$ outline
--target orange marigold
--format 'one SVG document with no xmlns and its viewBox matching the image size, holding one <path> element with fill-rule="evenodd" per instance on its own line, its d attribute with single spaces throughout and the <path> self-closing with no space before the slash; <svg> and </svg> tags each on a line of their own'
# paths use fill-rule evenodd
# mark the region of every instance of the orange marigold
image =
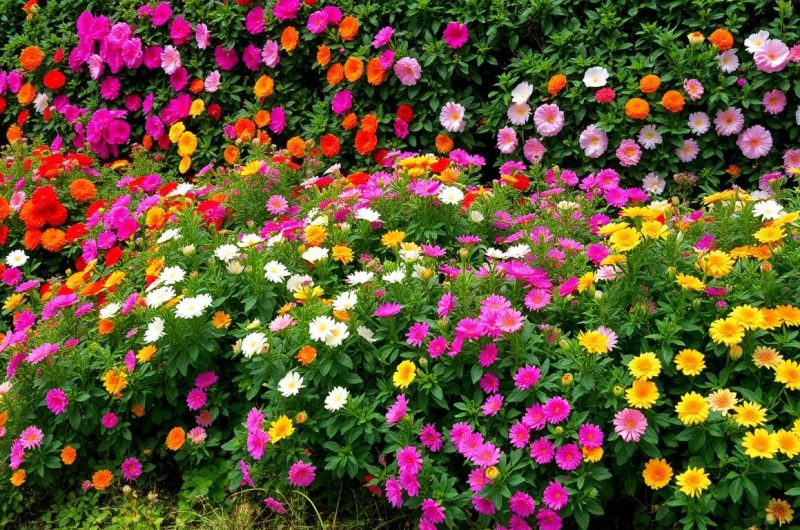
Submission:
<svg viewBox="0 0 800 530">
<path fill-rule="evenodd" d="M 660 78 L 656 75 L 650 74 L 643 77 L 640 81 L 640 88 L 642 92 L 647 93 L 653 93 L 658 90 L 661 83 Z"/>
<path fill-rule="evenodd" d="M 20 88 L 17 94 L 18 101 L 22 106 L 26 106 L 33 102 L 36 96 L 36 90 L 33 85 L 29 83 L 25 83 Z"/>
<path fill-rule="evenodd" d="M 326 80 L 330 86 L 336 86 L 341 82 L 344 77 L 344 69 L 341 63 L 338 62 L 331 65 L 328 69 L 326 75 Z"/>
<path fill-rule="evenodd" d="M 295 50 L 299 42 L 299 35 L 298 30 L 291 26 L 287 26 L 282 32 L 281 37 L 281 45 L 284 50 L 288 52 Z"/>
<path fill-rule="evenodd" d="M 67 445 L 61 450 L 60 457 L 63 463 L 68 466 L 73 464 L 76 459 L 77 453 L 74 447 Z"/>
<path fill-rule="evenodd" d="M 382 68 L 380 63 L 380 59 L 376 58 L 372 58 L 367 64 L 367 80 L 370 85 L 377 86 L 381 84 L 385 79 L 386 70 Z"/>
<path fill-rule="evenodd" d="M 321 67 L 325 67 L 330 62 L 331 58 L 331 49 L 325 44 L 318 46 L 316 56 L 316 61 Z"/>
<path fill-rule="evenodd" d="M 566 86 L 567 80 L 566 76 L 562 74 L 556 74 L 551 77 L 548 82 L 547 86 L 547 90 L 550 95 L 556 95 Z"/>
<path fill-rule="evenodd" d="M 627 116 L 633 119 L 645 119 L 649 114 L 650 109 L 648 102 L 640 98 L 631 98 L 625 105 L 625 112 Z"/>
<path fill-rule="evenodd" d="M 343 129 L 348 130 L 355 128 L 358 124 L 358 118 L 356 114 L 351 112 L 346 115 L 343 120 L 342 125 Z"/>
<path fill-rule="evenodd" d="M 321 150 L 324 156 L 329 157 L 335 156 L 339 153 L 340 149 L 340 141 L 338 137 L 332 134 L 326 134 L 320 138 L 320 144 Z"/>
<path fill-rule="evenodd" d="M 271 119 L 271 115 L 270 115 L 269 111 L 262 109 L 257 112 L 254 117 L 254 120 L 257 126 L 261 128 L 266 126 L 270 123 Z"/>
<path fill-rule="evenodd" d="M 233 165 L 238 161 L 239 157 L 239 151 L 237 147 L 232 145 L 230 145 L 225 148 L 223 155 L 224 160 L 229 164 Z"/>
<path fill-rule="evenodd" d="M 42 232 L 38 230 L 27 230 L 23 237 L 23 245 L 26 250 L 34 250 L 40 246 L 42 236 Z"/>
<path fill-rule="evenodd" d="M 308 365 L 316 358 L 317 352 L 315 348 L 309 345 L 305 345 L 301 347 L 296 357 L 297 360 L 304 365 Z"/>
<path fill-rule="evenodd" d="M 255 133 L 256 128 L 255 123 L 250 120 L 246 118 L 241 118 L 237 120 L 234 126 L 234 130 L 237 137 L 243 141 L 246 141 L 252 138 Z"/>
<path fill-rule="evenodd" d="M 685 100 L 683 96 L 678 91 L 674 90 L 670 90 L 663 94 L 662 103 L 665 108 L 671 112 L 675 113 L 681 111 L 684 107 Z"/>
<path fill-rule="evenodd" d="M 452 150 L 454 146 L 454 142 L 448 135 L 444 134 L 437 134 L 435 141 L 435 146 L 438 152 L 443 154 L 447 154 Z"/>
<path fill-rule="evenodd" d="M 204 90 L 204 81 L 201 79 L 194 79 L 190 84 L 189 91 L 194 94 L 198 94 Z"/>
<path fill-rule="evenodd" d="M 9 202 L 4 198 L 0 196 L 0 224 L 9 216 L 11 211 Z"/>
<path fill-rule="evenodd" d="M 27 71 L 32 71 L 38 68 L 41 64 L 44 58 L 44 55 L 41 49 L 36 46 L 28 46 L 21 51 L 19 59 L 20 65 Z"/>
<path fill-rule="evenodd" d="M 299 136 L 294 136 L 287 141 L 287 145 L 286 147 L 292 156 L 299 158 L 305 156 L 305 150 L 306 148 L 305 143 Z"/>
<path fill-rule="evenodd" d="M 109 487 L 113 479 L 113 475 L 111 471 L 107 469 L 103 469 L 94 473 L 92 480 L 92 484 L 95 489 L 99 491 L 103 491 Z"/>
<path fill-rule="evenodd" d="M 56 253 L 60 251 L 66 243 L 65 234 L 62 230 L 55 228 L 49 228 L 42 233 L 41 241 L 42 247 L 51 252 Z"/>
<path fill-rule="evenodd" d="M 722 51 L 726 51 L 732 48 L 734 41 L 733 36 L 729 30 L 720 28 L 712 32 L 708 39 L 715 47 Z"/>
<path fill-rule="evenodd" d="M 21 128 L 15 124 L 13 124 L 8 127 L 6 134 L 6 137 L 9 143 L 14 143 L 22 138 L 23 132 Z"/>
<path fill-rule="evenodd" d="M 359 27 L 359 23 L 358 19 L 352 16 L 347 16 L 342 19 L 339 25 L 338 29 L 338 33 L 343 41 L 349 41 L 353 40 L 356 36 L 358 32 Z"/>
<path fill-rule="evenodd" d="M 366 155 L 374 151 L 377 146 L 377 136 L 372 132 L 362 130 L 357 133 L 355 140 L 355 146 L 357 151 L 362 155 Z"/>
<path fill-rule="evenodd" d="M 166 444 L 169 449 L 173 451 L 178 451 L 183 445 L 185 441 L 185 431 L 180 427 L 173 427 L 168 434 L 166 440 Z"/>
<path fill-rule="evenodd" d="M 378 126 L 378 121 L 376 116 L 372 114 L 369 114 L 362 117 L 360 129 L 366 132 L 373 133 L 377 132 Z"/>
<path fill-rule="evenodd" d="M 264 74 L 257 80 L 254 87 L 254 91 L 255 95 L 259 98 L 264 98 L 268 97 L 273 94 L 274 86 L 274 82 L 268 75 Z"/>
<path fill-rule="evenodd" d="M 75 180 L 70 184 L 69 191 L 72 198 L 79 202 L 85 202 L 94 198 L 97 193 L 96 187 L 92 181 L 84 178 L 80 178 Z"/>
<path fill-rule="evenodd" d="M 349 57 L 345 63 L 344 68 L 345 77 L 346 77 L 348 81 L 352 83 L 358 80 L 363 75 L 364 69 L 364 65 L 362 60 L 358 58 L 354 57 Z"/>
</svg>

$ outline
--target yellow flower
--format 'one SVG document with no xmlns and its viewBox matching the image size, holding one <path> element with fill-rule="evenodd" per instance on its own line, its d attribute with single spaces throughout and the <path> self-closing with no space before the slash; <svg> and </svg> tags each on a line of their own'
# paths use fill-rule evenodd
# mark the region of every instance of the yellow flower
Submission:
<svg viewBox="0 0 800 530">
<path fill-rule="evenodd" d="M 240 173 L 243 176 L 250 176 L 254 175 L 259 171 L 261 167 L 263 162 L 260 160 L 254 160 L 247 163 L 242 169 Z"/>
<path fill-rule="evenodd" d="M 187 157 L 192 155 L 196 151 L 197 145 L 197 138 L 192 132 L 186 131 L 181 134 L 178 140 L 178 155 L 182 157 Z"/>
<path fill-rule="evenodd" d="M 661 370 L 661 363 L 660 361 L 653 352 L 645 352 L 633 358 L 628 365 L 628 369 L 635 378 L 640 379 L 650 379 L 659 375 Z"/>
<path fill-rule="evenodd" d="M 316 225 L 311 225 L 306 228 L 304 232 L 304 236 L 306 244 L 313 246 L 322 246 L 324 243 L 327 236 L 327 231 L 324 226 Z"/>
<path fill-rule="evenodd" d="M 626 398 L 629 406 L 642 409 L 650 409 L 657 400 L 659 396 L 658 390 L 654 382 L 643 379 L 636 379 L 631 386 L 626 392 Z"/>
<path fill-rule="evenodd" d="M 182 175 L 183 174 L 187 172 L 191 166 L 191 158 L 188 156 L 183 156 L 180 161 L 179 166 L 179 171 Z"/>
<path fill-rule="evenodd" d="M 608 352 L 608 340 L 605 335 L 597 331 L 583 331 L 578 334 L 578 340 L 580 344 L 588 353 L 601 354 Z"/>
<path fill-rule="evenodd" d="M 293 421 L 285 415 L 281 415 L 277 420 L 270 423 L 270 428 L 268 432 L 272 444 L 274 444 L 281 440 L 290 437 L 294 432 Z"/>
<path fill-rule="evenodd" d="M 350 263 L 354 260 L 354 255 L 353 250 L 349 248 L 346 244 L 336 244 L 332 249 L 332 259 L 343 264 L 341 265 L 346 265 Z"/>
<path fill-rule="evenodd" d="M 781 526 L 792 522 L 794 512 L 789 503 L 782 499 L 776 499 L 772 498 L 769 502 L 765 510 L 766 512 L 766 522 L 773 525 L 776 521 Z"/>
<path fill-rule="evenodd" d="M 762 315 L 763 321 L 760 329 L 770 330 L 774 329 L 780 326 L 781 324 L 780 316 L 777 310 L 768 308 L 761 308 L 760 311 Z"/>
<path fill-rule="evenodd" d="M 583 292 L 588 289 L 594 284 L 595 276 L 593 272 L 589 271 L 582 275 L 579 280 L 578 287 L 578 292 Z"/>
<path fill-rule="evenodd" d="M 21 293 L 15 293 L 8 297 L 3 305 L 3 309 L 10 311 L 15 309 L 24 299 L 25 294 Z"/>
<path fill-rule="evenodd" d="M 709 414 L 709 407 L 707 402 L 701 395 L 696 392 L 689 392 L 681 397 L 680 401 L 676 406 L 676 411 L 680 420 L 686 425 L 705 422 Z"/>
<path fill-rule="evenodd" d="M 757 403 L 745 401 L 740 405 L 734 407 L 734 413 L 733 420 L 740 426 L 749 427 L 762 426 L 766 421 L 766 409 Z"/>
<path fill-rule="evenodd" d="M 800 437 L 794 432 L 781 429 L 774 434 L 778 451 L 790 458 L 792 458 L 798 454 L 800 454 Z"/>
<path fill-rule="evenodd" d="M 314 298 L 318 298 L 324 295 L 324 291 L 321 287 L 317 286 L 308 285 L 304 285 L 299 287 L 297 291 L 293 292 L 293 295 L 295 299 L 301 302 L 305 302 L 309 300 Z"/>
<path fill-rule="evenodd" d="M 746 455 L 752 458 L 772 458 L 778 451 L 778 443 L 774 436 L 763 428 L 745 434 L 742 443 Z"/>
<path fill-rule="evenodd" d="M 108 277 L 104 283 L 104 288 L 109 289 L 122 283 L 122 282 L 126 276 L 126 273 L 122 271 L 113 271 Z"/>
<path fill-rule="evenodd" d="M 642 475 L 646 485 L 655 490 L 662 488 L 670 483 L 674 471 L 665 459 L 650 459 L 645 466 Z"/>
<path fill-rule="evenodd" d="M 711 484 L 708 474 L 704 472 L 704 468 L 698 468 L 689 466 L 685 472 L 676 477 L 676 484 L 678 485 L 681 492 L 689 496 L 694 497 L 706 490 Z"/>
<path fill-rule="evenodd" d="M 196 117 L 203 113 L 205 109 L 205 104 L 203 100 L 198 98 L 192 102 L 189 113 L 190 117 Z"/>
<path fill-rule="evenodd" d="M 790 305 L 780 305 L 775 307 L 775 310 L 778 312 L 780 319 L 784 325 L 791 326 L 795 326 L 800 325 L 800 308 Z"/>
<path fill-rule="evenodd" d="M 762 228 L 755 233 L 754 236 L 760 243 L 770 243 L 779 241 L 785 238 L 786 234 L 782 227 L 773 225 L 771 226 Z"/>
<path fill-rule="evenodd" d="M 780 362 L 775 369 L 775 381 L 784 384 L 785 387 L 791 390 L 796 390 L 800 389 L 800 364 L 792 360 L 785 360 Z"/>
<path fill-rule="evenodd" d="M 254 93 L 258 98 L 262 98 L 270 96 L 273 92 L 274 86 L 274 82 L 270 77 L 266 75 L 261 75 L 256 82 L 254 88 Z"/>
<path fill-rule="evenodd" d="M 609 255 L 601 261 L 600 265 L 607 266 L 614 266 L 621 263 L 624 263 L 627 259 L 625 255 L 621 254 L 617 254 L 613 255 Z"/>
<path fill-rule="evenodd" d="M 647 220 L 651 220 L 659 217 L 662 213 L 661 211 L 654 208 L 637 206 L 624 207 L 621 212 L 621 217 L 637 218 L 641 217 Z"/>
<path fill-rule="evenodd" d="M 701 256 L 698 260 L 698 267 L 706 274 L 714 278 L 719 279 L 728 275 L 732 270 L 734 263 L 733 259 L 725 252 L 715 250 Z"/>
<path fill-rule="evenodd" d="M 150 360 L 157 351 L 155 346 L 151 345 L 147 345 L 139 350 L 136 357 L 139 362 L 146 362 Z"/>
<path fill-rule="evenodd" d="M 583 460 L 590 463 L 594 463 L 599 461 L 602 457 L 604 453 L 602 447 L 596 447 L 592 448 L 586 447 L 582 447 Z"/>
<path fill-rule="evenodd" d="M 223 311 L 216 311 L 212 317 L 212 324 L 214 328 L 219 329 L 226 329 L 232 324 L 232 320 L 230 315 Z"/>
<path fill-rule="evenodd" d="M 665 239 L 669 236 L 669 231 L 666 226 L 658 221 L 652 220 L 643 222 L 641 229 L 641 232 L 644 237 L 651 239 Z"/>
<path fill-rule="evenodd" d="M 712 339 L 715 343 L 730 346 L 736 345 L 740 343 L 744 336 L 744 328 L 739 322 L 731 318 L 719 319 L 712 322 L 709 332 Z"/>
<path fill-rule="evenodd" d="M 773 222 L 773 226 L 777 226 L 782 227 L 788 224 L 795 223 L 800 217 L 800 212 L 796 211 L 794 212 L 790 212 L 782 216 Z"/>
<path fill-rule="evenodd" d="M 736 393 L 726 389 L 718 389 L 710 394 L 707 398 L 710 410 L 721 413 L 723 417 L 728 415 L 730 410 L 738 404 L 738 398 Z"/>
<path fill-rule="evenodd" d="M 698 278 L 692 275 L 682 274 L 676 274 L 676 282 L 681 288 L 689 290 L 700 291 L 705 289 L 706 285 Z"/>
<path fill-rule="evenodd" d="M 104 387 L 108 393 L 118 397 L 127 386 L 127 373 L 122 370 L 109 369 L 103 377 Z"/>
<path fill-rule="evenodd" d="M 177 143 L 180 137 L 186 129 L 184 123 L 180 121 L 171 126 L 168 134 L 169 138 L 172 143 Z"/>
<path fill-rule="evenodd" d="M 677 354 L 674 360 L 677 369 L 687 376 L 694 376 L 700 374 L 705 367 L 704 357 L 702 353 L 693 349 L 684 349 Z"/>
<path fill-rule="evenodd" d="M 620 222 L 618 223 L 610 223 L 603 226 L 598 229 L 598 234 L 601 236 L 607 236 L 611 235 L 617 231 L 625 228 L 629 227 L 629 224 L 625 222 Z"/>
<path fill-rule="evenodd" d="M 782 355 L 775 349 L 763 346 L 757 346 L 753 353 L 753 360 L 756 367 L 774 369 L 783 361 Z"/>
<path fill-rule="evenodd" d="M 385 247 L 390 248 L 397 247 L 403 240 L 406 234 L 402 231 L 397 230 L 393 230 L 386 233 L 381 237 L 381 242 Z"/>
<path fill-rule="evenodd" d="M 728 317 L 740 323 L 745 329 L 757 329 L 762 327 L 764 320 L 762 313 L 759 309 L 750 305 L 742 305 L 740 306 L 734 307 Z"/>
<path fill-rule="evenodd" d="M 638 232 L 633 228 L 623 228 L 616 231 L 610 236 L 609 241 L 614 250 L 620 252 L 625 252 L 633 249 L 641 243 L 641 238 Z"/>
<path fill-rule="evenodd" d="M 416 366 L 412 361 L 404 360 L 398 366 L 396 371 L 393 376 L 393 382 L 394 386 L 405 389 L 413 382 L 416 376 Z"/>
</svg>

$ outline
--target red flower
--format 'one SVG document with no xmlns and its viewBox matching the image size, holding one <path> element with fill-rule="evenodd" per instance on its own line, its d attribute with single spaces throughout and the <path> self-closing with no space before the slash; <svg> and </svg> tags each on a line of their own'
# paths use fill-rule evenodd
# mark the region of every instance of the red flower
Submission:
<svg viewBox="0 0 800 530">
<path fill-rule="evenodd" d="M 62 61 L 64 56 L 64 52 L 62 48 L 58 48 L 60 49 L 57 49 L 53 56 L 53 62 L 59 65 Z"/>
<path fill-rule="evenodd" d="M 334 157 L 339 153 L 340 149 L 340 143 L 339 138 L 332 134 L 327 134 L 322 136 L 320 140 L 320 144 L 323 155 L 327 157 Z"/>
<path fill-rule="evenodd" d="M 207 113 L 213 120 L 218 121 L 221 117 L 221 108 L 219 104 L 215 103 L 208 106 Z"/>
<path fill-rule="evenodd" d="M 413 109 L 408 105 L 399 105 L 397 112 L 397 117 L 408 123 L 412 121 L 414 116 Z"/>
<path fill-rule="evenodd" d="M 57 70 L 53 69 L 48 72 L 44 77 L 43 82 L 46 87 L 52 90 L 58 90 L 64 86 L 66 79 L 63 73 Z"/>
<path fill-rule="evenodd" d="M 108 267 L 115 265 L 123 255 L 123 251 L 120 247 L 116 246 L 111 248 L 106 255 L 105 260 L 105 266 Z"/>
</svg>

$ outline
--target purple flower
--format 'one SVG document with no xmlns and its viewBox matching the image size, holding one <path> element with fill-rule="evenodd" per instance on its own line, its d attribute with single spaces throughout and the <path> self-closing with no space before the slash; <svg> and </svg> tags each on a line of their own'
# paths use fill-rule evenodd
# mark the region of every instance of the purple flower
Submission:
<svg viewBox="0 0 800 530">
<path fill-rule="evenodd" d="M 129 457 L 121 463 L 121 469 L 123 478 L 128 481 L 134 481 L 138 479 L 142 472 L 142 465 L 137 458 L 133 457 Z"/>
</svg>

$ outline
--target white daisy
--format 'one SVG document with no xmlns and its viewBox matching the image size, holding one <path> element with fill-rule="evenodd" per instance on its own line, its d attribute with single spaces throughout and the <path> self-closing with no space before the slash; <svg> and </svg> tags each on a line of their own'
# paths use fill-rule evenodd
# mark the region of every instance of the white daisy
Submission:
<svg viewBox="0 0 800 530">
<path fill-rule="evenodd" d="M 292 292 L 298 291 L 302 286 L 306 285 L 313 284 L 313 280 L 311 276 L 307 275 L 293 275 L 289 277 L 286 283 L 287 289 Z"/>
<path fill-rule="evenodd" d="M 459 188 L 452 186 L 443 186 L 438 193 L 438 197 L 441 202 L 445 204 L 452 205 L 456 205 L 461 203 L 464 198 L 464 194 Z"/>
<path fill-rule="evenodd" d="M 261 332 L 254 332 L 249 334 L 242 340 L 241 347 L 242 355 L 246 358 L 252 358 L 255 354 L 261 354 L 267 344 L 267 338 L 265 334 Z"/>
<path fill-rule="evenodd" d="M 533 90 L 533 86 L 529 83 L 525 82 L 521 82 L 512 90 L 511 94 L 513 103 L 518 104 L 527 102 L 532 94 Z"/>
<path fill-rule="evenodd" d="M 226 263 L 226 269 L 232 274 L 236 275 L 241 274 L 244 270 L 244 266 L 238 261 L 230 261 Z"/>
<path fill-rule="evenodd" d="M 371 343 L 375 342 L 376 340 L 374 337 L 374 332 L 365 326 L 363 325 L 359 325 L 356 330 L 359 336 Z"/>
<path fill-rule="evenodd" d="M 759 217 L 763 220 L 775 220 L 786 214 L 782 206 L 774 200 L 771 199 L 758 202 L 754 205 L 753 214 Z"/>
<path fill-rule="evenodd" d="M 346 311 L 355 307 L 358 301 L 357 295 L 357 291 L 345 291 L 336 296 L 333 301 L 332 308 L 336 311 Z"/>
<path fill-rule="evenodd" d="M 99 317 L 102 319 L 107 320 L 112 318 L 118 313 L 121 308 L 121 304 L 116 302 L 110 303 L 105 305 L 99 312 Z"/>
<path fill-rule="evenodd" d="M 168 229 L 163 232 L 161 236 L 157 239 L 157 243 L 161 244 L 171 240 L 177 240 L 181 238 L 180 229 Z"/>
<path fill-rule="evenodd" d="M 520 244 L 509 247 L 503 254 L 503 257 L 507 259 L 519 259 L 524 257 L 529 254 L 531 250 L 529 246 L 525 244 Z"/>
<path fill-rule="evenodd" d="M 175 310 L 176 318 L 188 319 L 200 316 L 213 302 L 211 295 L 207 294 L 201 294 L 194 297 L 190 297 L 184 298 L 177 303 Z"/>
<path fill-rule="evenodd" d="M 185 271 L 178 266 L 172 266 L 164 269 L 159 276 L 158 281 L 165 285 L 173 285 L 181 281 L 185 278 Z"/>
<path fill-rule="evenodd" d="M 345 323 L 341 322 L 336 322 L 332 327 L 325 340 L 324 339 L 325 344 L 331 347 L 336 347 L 340 346 L 349 335 L 349 332 Z"/>
<path fill-rule="evenodd" d="M 643 179 L 642 183 L 642 187 L 644 191 L 650 194 L 657 195 L 662 193 L 666 185 L 666 181 L 655 173 L 650 171 Z"/>
<path fill-rule="evenodd" d="M 739 60 L 736 54 L 736 49 L 730 49 L 718 55 L 717 59 L 721 70 L 726 73 L 731 73 L 737 70 L 739 66 Z"/>
<path fill-rule="evenodd" d="M 367 271 L 355 271 L 348 275 L 345 281 L 348 285 L 360 285 L 366 283 L 370 281 L 374 278 L 374 273 Z"/>
<path fill-rule="evenodd" d="M 28 256 L 26 254 L 23 250 L 14 250 L 7 255 L 5 260 L 6 264 L 10 267 L 20 267 L 26 264 L 28 260 Z"/>
<path fill-rule="evenodd" d="M 247 248 L 252 247 L 258 244 L 263 242 L 263 240 L 259 235 L 255 234 L 245 234 L 238 243 L 239 248 Z"/>
<path fill-rule="evenodd" d="M 365 220 L 369 222 L 375 222 L 380 220 L 380 214 L 376 211 L 370 208 L 359 208 L 355 213 L 354 217 L 358 220 Z"/>
<path fill-rule="evenodd" d="M 169 286 L 165 286 L 153 290 L 145 296 L 145 302 L 148 307 L 156 309 L 176 296 L 175 289 Z"/>
<path fill-rule="evenodd" d="M 769 38 L 769 32 L 764 30 L 755 33 L 750 35 L 744 42 L 745 47 L 748 53 L 753 54 L 761 50 L 766 42 Z"/>
<path fill-rule="evenodd" d="M 224 244 L 217 248 L 214 253 L 215 257 L 222 261 L 226 262 L 234 259 L 239 256 L 239 251 L 236 245 L 230 244 Z"/>
<path fill-rule="evenodd" d="M 384 282 L 391 284 L 399 283 L 404 281 L 406 275 L 404 271 L 399 269 L 386 274 L 382 278 Z"/>
<path fill-rule="evenodd" d="M 646 149 L 653 149 L 658 145 L 662 143 L 662 136 L 657 130 L 656 126 L 651 124 L 652 125 L 646 125 L 641 129 L 637 138 L 638 142 Z"/>
<path fill-rule="evenodd" d="M 703 112 L 694 112 L 689 115 L 688 120 L 688 125 L 692 133 L 699 136 L 704 134 L 710 129 L 710 120 L 707 114 Z"/>
<path fill-rule="evenodd" d="M 304 381 L 301 375 L 294 371 L 290 371 L 278 382 L 278 389 L 282 396 L 289 397 L 298 394 L 301 388 L 304 388 Z"/>
<path fill-rule="evenodd" d="M 305 260 L 313 263 L 327 259 L 328 255 L 328 249 L 321 247 L 311 247 L 302 254 L 302 258 Z"/>
<path fill-rule="evenodd" d="M 161 338 L 164 334 L 164 321 L 161 317 L 157 317 L 149 323 L 146 329 L 143 339 L 146 344 L 155 342 Z"/>
<path fill-rule="evenodd" d="M 285 278 L 290 275 L 288 269 L 280 262 L 273 260 L 264 265 L 265 278 L 272 283 L 282 283 Z"/>
<path fill-rule="evenodd" d="M 603 67 L 592 67 L 586 71 L 583 78 L 583 82 L 586 87 L 593 88 L 598 88 L 606 85 L 609 75 L 609 73 L 607 69 Z"/>
<path fill-rule="evenodd" d="M 325 403 L 324 408 L 329 411 L 337 411 L 344 407 L 349 397 L 349 392 L 344 387 L 338 386 L 331 390 L 325 399 Z"/>
<path fill-rule="evenodd" d="M 331 333 L 336 323 L 331 317 L 325 316 L 318 316 L 309 323 L 309 335 L 312 340 L 321 341 L 325 341 Z"/>
</svg>

